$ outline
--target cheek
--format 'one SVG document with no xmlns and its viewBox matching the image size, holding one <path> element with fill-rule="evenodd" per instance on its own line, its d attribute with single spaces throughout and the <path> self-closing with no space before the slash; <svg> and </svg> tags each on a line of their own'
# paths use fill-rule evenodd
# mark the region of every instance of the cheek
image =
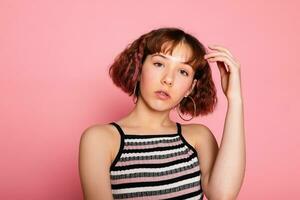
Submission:
<svg viewBox="0 0 300 200">
<path fill-rule="evenodd" d="M 141 74 L 141 81 L 145 87 L 149 87 L 155 83 L 159 80 L 159 75 L 157 71 L 149 69 L 152 66 L 144 66 L 144 67 Z"/>
<path fill-rule="evenodd" d="M 189 83 L 185 80 L 183 81 L 178 81 L 178 82 L 175 88 L 173 89 L 176 91 L 177 91 L 179 97 L 182 96 L 184 96 L 187 91 L 190 87 L 190 83 Z"/>
</svg>

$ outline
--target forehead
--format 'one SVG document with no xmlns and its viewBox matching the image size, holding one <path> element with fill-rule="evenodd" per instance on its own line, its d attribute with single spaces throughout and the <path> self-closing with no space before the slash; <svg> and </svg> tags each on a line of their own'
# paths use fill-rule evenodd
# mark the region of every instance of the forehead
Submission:
<svg viewBox="0 0 300 200">
<path fill-rule="evenodd" d="M 192 51 L 190 47 L 187 44 L 181 43 L 176 46 L 175 46 L 173 50 L 171 48 L 170 50 L 170 45 L 166 44 L 162 46 L 162 52 L 152 54 L 154 55 L 152 56 L 158 55 L 161 57 L 171 61 L 177 62 L 185 64 L 188 62 L 192 55 Z"/>
</svg>

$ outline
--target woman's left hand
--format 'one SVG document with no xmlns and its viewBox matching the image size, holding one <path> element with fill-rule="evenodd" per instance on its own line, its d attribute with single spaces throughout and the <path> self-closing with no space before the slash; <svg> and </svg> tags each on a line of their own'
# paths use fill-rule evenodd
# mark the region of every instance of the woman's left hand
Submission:
<svg viewBox="0 0 300 200">
<path fill-rule="evenodd" d="M 219 45 L 215 45 L 213 46 L 208 46 L 209 48 L 213 50 L 205 55 L 204 58 L 209 62 L 216 62 L 220 72 L 221 78 L 222 89 L 228 101 L 229 100 L 242 100 L 241 83 L 240 63 L 235 59 L 228 49 Z"/>
</svg>

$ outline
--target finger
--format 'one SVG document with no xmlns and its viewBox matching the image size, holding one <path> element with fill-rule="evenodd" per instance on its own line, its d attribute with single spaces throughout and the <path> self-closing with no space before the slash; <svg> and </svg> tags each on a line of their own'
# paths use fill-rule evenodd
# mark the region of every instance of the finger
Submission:
<svg viewBox="0 0 300 200">
<path fill-rule="evenodd" d="M 221 77 L 226 75 L 228 72 L 224 64 L 222 65 L 223 64 L 219 64 L 218 67 L 219 68 Z"/>
<path fill-rule="evenodd" d="M 221 51 L 225 52 L 231 56 L 233 57 L 233 54 L 226 48 L 219 45 L 209 45 L 208 47 L 211 49 L 217 49 Z"/>
<path fill-rule="evenodd" d="M 206 54 L 204 56 L 205 60 L 207 58 L 218 56 L 225 56 L 232 60 L 232 61 L 236 62 L 235 58 L 231 55 L 226 52 L 218 50 L 214 51 L 213 51 Z"/>
<path fill-rule="evenodd" d="M 225 62 L 221 61 L 217 58 L 215 57 L 210 57 L 212 58 L 208 58 L 207 61 L 210 62 L 216 62 L 218 67 L 220 68 L 221 67 L 227 72 L 229 72 L 229 68 Z"/>
<path fill-rule="evenodd" d="M 232 72 L 232 70 L 236 70 L 234 68 L 234 66 L 237 64 L 228 57 L 222 56 L 216 56 L 218 57 L 213 57 L 206 60 L 209 62 L 220 61 L 224 62 L 227 66 L 229 71 Z"/>
<path fill-rule="evenodd" d="M 233 58 L 224 53 L 218 52 L 214 52 L 216 53 L 206 54 L 205 57 L 206 60 L 219 57 L 223 57 L 227 58 L 233 63 L 237 63 Z"/>
<path fill-rule="evenodd" d="M 224 52 L 212 52 L 210 53 L 204 55 L 205 60 L 207 58 L 218 56 L 227 56 L 231 58 L 232 60 L 233 58 L 231 56 Z"/>
</svg>

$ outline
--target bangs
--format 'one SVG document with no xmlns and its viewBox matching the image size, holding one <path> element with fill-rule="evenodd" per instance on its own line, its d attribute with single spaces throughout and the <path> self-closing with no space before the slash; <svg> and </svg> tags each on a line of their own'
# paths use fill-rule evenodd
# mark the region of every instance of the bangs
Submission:
<svg viewBox="0 0 300 200">
<path fill-rule="evenodd" d="M 171 37 L 167 35 L 163 35 L 162 37 L 154 37 L 153 40 L 148 41 L 146 50 L 148 51 L 148 54 L 152 54 L 159 53 L 168 54 L 172 55 L 175 48 L 177 47 L 181 47 L 185 45 L 189 48 L 190 48 L 192 53 L 190 54 L 188 59 L 184 64 L 190 65 L 194 70 L 195 71 L 202 68 L 205 64 L 205 60 L 204 57 L 205 53 L 205 49 L 204 48 L 200 49 L 198 45 L 195 45 L 193 41 L 188 41 L 188 39 L 184 37 L 170 38 Z"/>
</svg>

